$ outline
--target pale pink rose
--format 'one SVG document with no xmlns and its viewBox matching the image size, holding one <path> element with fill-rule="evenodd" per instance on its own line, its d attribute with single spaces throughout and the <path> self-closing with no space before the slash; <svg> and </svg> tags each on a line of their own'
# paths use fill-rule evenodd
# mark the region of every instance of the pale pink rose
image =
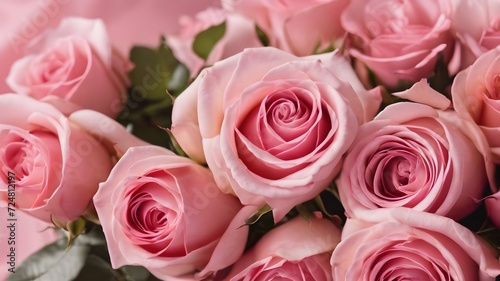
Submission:
<svg viewBox="0 0 500 281">
<path fill-rule="evenodd" d="M 496 193 L 490 196 L 486 197 L 485 202 L 486 209 L 487 211 L 487 215 L 491 222 L 498 228 L 500 228 L 500 192 L 496 192 Z"/>
<path fill-rule="evenodd" d="M 237 226 L 231 223 L 242 207 L 233 195 L 222 194 L 216 185 L 209 170 L 187 158 L 179 156 L 164 148 L 153 146 L 131 147 L 117 163 L 107 180 L 101 184 L 94 198 L 94 202 L 106 239 L 113 268 L 118 268 L 124 265 L 142 265 L 158 277 L 168 281 L 171 276 L 191 276 L 206 266 L 211 259 L 219 241 L 224 235 L 230 224 L 234 233 L 243 224 L 244 220 L 239 221 Z M 243 230 L 239 236 L 241 245 L 234 245 L 234 239 L 229 239 L 229 244 L 221 246 L 228 255 L 240 248 L 240 256 L 244 247 L 246 234 Z"/>
<path fill-rule="evenodd" d="M 416 82 L 431 75 L 434 69 L 439 53 L 443 53 L 445 62 L 450 64 L 449 70 L 456 73 L 458 66 L 454 63 L 450 63 L 454 53 L 454 40 L 450 31 L 451 22 L 450 18 L 452 9 L 450 0 L 403 1 L 389 0 L 352 0 L 341 17 L 342 26 L 348 33 L 347 52 L 373 72 L 380 79 L 382 83 L 392 88 L 397 86 L 399 81 Z"/>
<path fill-rule="evenodd" d="M 178 60 L 184 64 L 190 71 L 191 77 L 196 77 L 201 69 L 218 61 L 241 52 L 245 48 L 258 47 L 262 46 L 259 40 L 253 23 L 240 15 L 233 13 L 229 13 L 219 8 L 211 7 L 198 13 L 193 17 L 185 16 L 180 18 L 180 29 L 178 33 L 167 37 L 167 43 Z M 223 37 L 219 40 L 211 51 L 206 61 L 197 55 L 193 50 L 193 44 L 197 35 L 203 31 L 223 23 L 225 21 L 226 29 Z"/>
<path fill-rule="evenodd" d="M 477 124 L 483 132 L 486 139 L 485 143 L 478 141 L 476 145 L 482 148 L 486 158 L 490 150 L 493 155 L 493 161 L 500 164 L 500 46 L 489 51 L 477 59 L 475 63 L 465 70 L 461 71 L 454 80 L 452 86 L 452 97 L 454 109 L 465 119 Z"/>
<path fill-rule="evenodd" d="M 251 281 L 284 280 L 301 280 L 332 281 L 331 268 L 329 261 L 332 251 L 340 241 L 340 230 L 330 221 L 326 219 L 311 218 L 309 221 L 301 217 L 297 217 L 273 229 L 264 236 L 234 264 L 225 280 L 236 281 L 240 280 Z"/>
<path fill-rule="evenodd" d="M 333 43 L 336 47 L 343 37 L 345 32 L 340 23 L 340 16 L 349 2 L 348 0 L 302 0 L 298 1 L 260 0 L 249 1 L 241 0 L 223 0 L 223 7 L 230 11 L 241 14 L 255 22 L 257 26 L 265 32 L 270 41 L 270 45 L 299 56 L 312 55 L 317 50 L 323 50 Z"/>
<path fill-rule="evenodd" d="M 494 48 L 500 44 L 500 2 L 493 0 L 454 0 L 454 11 L 452 24 L 455 34 L 459 39 L 462 45 L 462 59 L 461 68 L 464 69 L 471 64 L 480 56 L 489 50 Z"/>
<path fill-rule="evenodd" d="M 349 150 L 337 183 L 341 201 L 349 217 L 361 218 L 360 212 L 371 209 L 398 207 L 407 207 L 420 211 L 431 212 L 458 220 L 471 213 L 477 206 L 484 193 L 488 180 L 483 157 L 465 133 L 453 123 L 460 118 L 455 112 L 444 112 L 423 104 L 403 102 L 389 105 L 372 121 L 365 123 L 360 127 L 355 141 Z"/>
<path fill-rule="evenodd" d="M 354 280 L 365 281 L 388 280 L 489 280 L 493 281 L 500 272 L 500 262 L 497 258 L 497 253 L 495 249 L 463 226 L 448 218 L 434 214 L 404 208 L 382 209 L 363 212 L 363 220 L 348 219 L 342 233 L 342 239 L 334 251 L 331 260 L 333 280 Z"/>
<path fill-rule="evenodd" d="M 9 172 L 15 174 L 16 184 L 16 207 L 47 222 L 56 221 L 64 223 L 76 219 L 84 213 L 97 189 L 99 183 L 107 178 L 112 166 L 112 159 L 106 148 L 99 142 L 76 124 L 67 119 L 60 111 L 53 106 L 22 95 L 12 94 L 2 94 L 0 98 L 0 161 L 0 169 L 2 173 L 0 190 L 1 201 L 9 200 L 7 176 Z"/>
<path fill-rule="evenodd" d="M 340 169 L 342 156 L 354 139 L 358 127 L 380 102 L 378 89 L 368 92 L 363 89 L 352 70 L 341 56 L 329 54 L 300 58 L 274 48 L 263 48 L 247 49 L 240 54 L 219 62 L 205 71 L 175 100 L 172 118 L 172 131 L 177 140 L 189 155 L 195 159 L 206 160 L 220 188 L 226 193 L 235 193 L 244 205 L 268 203 L 273 209 L 275 219 L 279 220 L 295 205 L 315 197 L 330 183 Z M 347 81 L 353 81 L 351 86 Z"/>
<path fill-rule="evenodd" d="M 58 97 L 80 106 L 101 112 L 111 117 L 115 117 L 119 112 L 126 96 L 126 80 L 125 73 L 131 65 L 113 51 L 103 21 L 80 18 L 65 18 L 57 29 L 47 31 L 32 39 L 26 50 L 26 55 L 14 63 L 8 76 L 6 82 L 13 91 L 42 100 L 47 97 Z"/>
<path fill-rule="evenodd" d="M 59 236 L 52 228 L 48 228 L 46 223 L 31 216 L 18 209 L 14 210 L 14 217 L 10 217 L 7 203 L 2 201 L 0 204 L 0 219 L 6 223 L 0 234 L 0 250 L 2 254 L 0 269 L 0 280 L 6 280 L 7 276 L 11 275 L 13 271 L 18 274 L 18 270 L 23 261 L 31 255 L 47 245 L 57 240 Z M 16 221 L 8 221 L 8 219 L 16 219 Z M 14 256 L 12 253 L 11 248 L 14 248 Z M 15 223 L 13 228 L 10 223 Z M 8 270 L 13 267 L 12 271 Z"/>
<path fill-rule="evenodd" d="M 22 50 L 34 37 L 48 29 L 57 27 L 62 19 L 70 16 L 90 18 L 103 20 L 107 28 L 110 40 L 123 57 L 128 57 L 132 47 L 136 45 L 143 45 L 154 47 L 158 45 L 161 35 L 169 35 L 177 32 L 179 28 L 178 23 L 179 18 L 184 15 L 191 15 L 210 6 L 219 4 L 211 0 L 152 0 L 145 2 L 139 2 L 135 0 L 110 0 L 104 2 L 100 0 L 75 1 L 71 0 L 44 0 L 40 1 L 26 0 L 5 1 L 0 12 L 0 34 L 5 35 L 0 38 L 0 77 L 6 77 L 13 62 L 22 57 Z M 0 92 L 4 93 L 10 90 L 1 78 L 0 83 Z"/>
</svg>

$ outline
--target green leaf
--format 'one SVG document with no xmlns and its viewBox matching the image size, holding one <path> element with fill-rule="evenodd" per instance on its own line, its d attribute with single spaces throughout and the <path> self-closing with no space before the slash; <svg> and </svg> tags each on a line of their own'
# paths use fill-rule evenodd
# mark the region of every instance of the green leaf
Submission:
<svg viewBox="0 0 500 281">
<path fill-rule="evenodd" d="M 127 280 L 119 274 L 119 272 L 113 269 L 109 263 L 99 257 L 95 255 L 89 255 L 84 266 L 81 270 L 78 276 L 72 281 L 86 281 L 90 280 L 95 281 L 123 281 Z"/>
<path fill-rule="evenodd" d="M 85 229 L 86 223 L 85 219 L 81 218 L 79 218 L 66 224 L 66 228 L 68 232 L 68 238 L 67 247 L 69 248 L 72 243 Z"/>
<path fill-rule="evenodd" d="M 257 25 L 255 27 L 256 33 L 259 39 L 263 46 L 269 46 L 270 42 L 270 40 L 266 33 Z"/>
<path fill-rule="evenodd" d="M 262 216 L 272 211 L 272 208 L 267 204 L 266 204 L 263 206 L 255 213 L 249 218 L 245 221 L 245 224 L 248 225 L 252 225 L 256 223 Z"/>
<path fill-rule="evenodd" d="M 130 53 L 130 59 L 134 64 L 134 68 L 129 74 L 131 82 L 131 87 L 129 99 L 134 104 L 143 100 L 152 101 L 157 101 L 162 100 L 167 97 L 166 90 L 176 70 L 181 64 L 175 57 L 169 47 L 165 43 L 163 39 L 160 46 L 156 49 L 140 46 L 133 47 Z"/>
<path fill-rule="evenodd" d="M 40 281 L 67 280 L 72 280 L 77 277 L 84 265 L 90 250 L 90 246 L 82 244 L 75 243 L 66 251 L 67 239 L 63 238 L 49 245 L 27 258 L 15 271 L 15 273 L 10 275 L 6 281 L 29 281 L 33 280 Z"/>
<path fill-rule="evenodd" d="M 224 36 L 226 29 L 226 23 L 224 22 L 218 25 L 213 26 L 201 32 L 196 36 L 192 47 L 194 52 L 202 59 L 207 60 L 210 53 L 218 41 Z"/>
</svg>

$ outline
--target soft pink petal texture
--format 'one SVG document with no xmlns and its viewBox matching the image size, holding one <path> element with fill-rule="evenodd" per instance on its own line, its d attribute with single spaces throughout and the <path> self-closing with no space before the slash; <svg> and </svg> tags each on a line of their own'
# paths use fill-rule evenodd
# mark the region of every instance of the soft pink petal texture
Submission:
<svg viewBox="0 0 500 281">
<path fill-rule="evenodd" d="M 132 45 L 145 45 L 153 47 L 157 46 L 161 35 L 175 33 L 178 29 L 178 19 L 185 14 L 193 14 L 215 3 L 209 0 L 188 0 L 180 2 L 172 0 L 155 0 L 144 3 L 139 3 L 133 0 L 114 0 L 105 2 L 94 0 L 82 2 L 71 0 L 51 0 L 42 2 L 27 0 L 5 2 L 1 14 L 2 24 L 0 30 L 5 35 L 0 41 L 0 58 L 3 63 L 0 69 L 0 76 L 6 77 L 12 63 L 23 55 L 22 51 L 32 38 L 47 29 L 56 27 L 63 18 L 69 16 L 74 16 L 90 18 L 102 18 L 108 31 L 111 43 L 116 47 L 121 56 L 128 57 Z M 4 82 L 0 80 L 0 92 L 5 92 L 8 88 Z"/>
<path fill-rule="evenodd" d="M 198 122 L 198 90 L 201 79 L 195 79 L 188 88 L 184 90 L 182 94 L 177 97 L 174 101 L 174 106 L 172 110 L 172 122 L 171 131 L 174 136 L 181 147 L 187 154 L 192 159 L 200 163 L 206 163 L 202 145 L 202 139 Z M 204 75 L 204 72 L 199 75 Z"/>
<path fill-rule="evenodd" d="M 450 274 L 455 280 L 494 280 L 500 272 L 500 263 L 493 248 L 483 240 L 461 225 L 450 219 L 436 215 L 404 208 L 395 208 L 366 211 L 362 213 L 362 220 L 348 220 L 343 230 L 341 242 L 334 251 L 331 260 L 333 269 L 332 273 L 335 280 L 377 280 L 375 274 L 382 274 L 384 266 L 387 274 L 397 274 L 398 269 L 409 269 L 408 266 L 419 265 L 419 271 L 428 268 L 427 274 L 440 270 L 435 267 L 429 267 L 429 261 L 442 268 L 444 274 Z M 407 258 L 407 264 L 399 264 L 395 261 L 402 261 Z M 449 280 L 442 276 L 440 280 Z M 390 260 L 384 259 L 393 256 Z M 392 229 L 391 233 L 386 231 Z"/>
<path fill-rule="evenodd" d="M 451 3 L 447 1 L 427 1 L 423 2 L 378 0 L 355 0 L 350 3 L 341 16 L 341 23 L 344 29 L 350 34 L 347 52 L 358 60 L 362 62 L 386 85 L 392 88 L 396 87 L 399 81 L 405 81 L 416 82 L 431 75 L 439 53 L 443 52 L 446 63 L 451 61 L 455 52 L 455 44 L 450 32 Z M 450 67 L 454 72 L 457 64 L 454 60 Z"/>
<path fill-rule="evenodd" d="M 427 82 L 427 79 L 423 79 L 418 82 L 414 84 L 411 88 L 402 92 L 393 93 L 395 96 L 416 102 L 428 105 L 438 109 L 447 110 L 451 105 L 451 101 L 442 94 L 438 92 L 431 88 Z"/>
<path fill-rule="evenodd" d="M 229 13 L 221 9 L 211 7 L 200 12 L 194 17 L 182 17 L 180 21 L 181 27 L 179 31 L 171 36 L 167 37 L 167 42 L 175 56 L 190 70 L 190 75 L 193 79 L 204 66 L 208 66 L 218 61 L 241 52 L 244 48 L 257 47 L 261 47 L 262 45 L 259 40 L 255 31 L 255 27 L 251 21 L 237 14 Z M 192 45 L 197 34 L 202 31 L 220 24 L 225 21 L 226 30 L 224 35 L 211 50 L 206 62 L 192 51 Z"/>
<path fill-rule="evenodd" d="M 212 273 L 225 268 L 235 263 L 243 254 L 248 237 L 249 228 L 246 224 L 246 220 L 251 217 L 254 213 L 258 211 L 260 207 L 255 205 L 246 205 L 236 215 L 219 241 L 208 264 L 204 267 L 202 271 L 196 274 L 197 277 L 206 277 Z"/>
<path fill-rule="evenodd" d="M 358 125 L 373 117 L 381 101 L 379 89 L 366 91 L 344 58 L 337 54 L 326 54 L 307 57 L 297 57 L 276 48 L 250 48 L 237 55 L 218 62 L 214 66 L 203 71 L 190 87 L 174 103 L 172 129 L 182 147 L 193 157 L 199 161 L 202 155 L 199 151 L 197 127 L 199 129 L 204 156 L 222 192 L 236 194 L 243 204 L 260 205 L 266 202 L 272 207 L 276 222 L 282 218 L 293 206 L 316 196 L 333 178 L 340 169 L 343 154 L 354 138 Z M 280 113 L 289 110 L 289 115 Z"/>
<path fill-rule="evenodd" d="M 134 136 L 122 125 L 105 115 L 91 110 L 78 110 L 70 115 L 68 119 L 76 125 L 89 133 L 102 143 L 111 145 L 119 155 L 124 154 L 130 147 L 150 145 L 148 143 Z"/>
<path fill-rule="evenodd" d="M 491 162 L 500 163 L 500 155 L 498 152 L 498 145 L 497 141 L 500 135 L 498 129 L 500 125 L 498 122 L 500 114 L 494 105 L 498 102 L 498 88 L 497 84 L 499 70 L 497 65 L 500 60 L 500 48 L 498 47 L 480 56 L 473 65 L 459 73 L 454 80 L 451 88 L 454 109 L 459 113 L 468 125 L 469 129 L 475 127 L 474 123 L 482 129 L 485 136 L 474 136 L 473 139 L 476 145 L 483 153 L 487 163 Z"/>
<path fill-rule="evenodd" d="M 307 220 L 301 217 L 297 217 L 286 223 L 277 227 L 269 232 L 260 239 L 255 246 L 248 251 L 232 268 L 228 276 L 223 280 L 241 280 L 245 277 L 249 280 L 260 280 L 257 275 L 264 270 L 270 271 L 277 270 L 271 265 L 265 266 L 265 261 L 272 257 L 278 260 L 282 260 L 299 263 L 308 257 L 315 257 L 319 258 L 318 263 L 324 262 L 325 256 L 320 256 L 321 254 L 331 252 L 337 245 L 340 241 L 340 231 L 331 221 L 324 219 L 311 218 Z M 294 280 L 304 280 L 299 276 L 294 276 Z M 263 269 L 256 271 L 263 265 Z M 322 271 L 317 269 L 311 272 L 318 271 Z"/>
<path fill-rule="evenodd" d="M 270 40 L 270 46 L 276 47 L 292 54 L 300 56 L 312 55 L 318 46 L 320 50 L 344 35 L 344 31 L 340 24 L 340 15 L 349 2 L 344 0 L 308 1 L 270 1 L 260 0 L 252 1 L 226 0 L 222 1 L 223 7 L 232 12 L 243 15 L 252 21 L 257 25 L 266 33 Z"/>
<path fill-rule="evenodd" d="M 235 197 L 222 194 L 213 181 L 210 171 L 187 158 L 178 156 L 163 148 L 154 146 L 131 147 L 115 166 L 106 182 L 101 183 L 99 190 L 93 200 L 106 236 L 112 264 L 116 268 L 125 265 L 143 265 L 158 277 L 167 279 L 171 276 L 191 275 L 207 265 L 220 239 L 241 207 Z M 149 223 L 147 217 L 141 218 L 141 213 L 148 214 L 160 211 L 161 219 L 156 221 L 155 225 L 145 229 L 141 226 Z M 130 221 L 129 213 L 136 214 L 134 204 L 138 204 L 140 211 L 138 219 Z M 234 247 L 240 248 L 241 244 Z M 140 194 L 142 198 L 135 196 Z"/>
<path fill-rule="evenodd" d="M 15 217 L 18 221 L 15 221 L 15 244 L 12 244 L 12 239 L 8 240 L 10 236 L 10 229 L 6 229 L 0 232 L 0 246 L 1 252 L 7 255 L 10 253 L 10 247 L 15 247 L 15 265 L 16 269 L 20 266 L 25 259 L 45 246 L 57 240 L 59 236 L 52 228 L 48 228 L 47 223 L 39 220 L 19 210 L 15 210 Z M 2 257 L 4 262 L 0 267 L 0 279 L 5 280 L 9 274 L 8 268 L 11 267 L 5 262 L 8 262 L 10 258 Z M 0 218 L 6 223 L 8 218 L 7 202 L 0 202 L 1 206 L 0 209 L 1 213 Z"/>
<path fill-rule="evenodd" d="M 6 80 L 7 84 L 17 93 L 28 95 L 41 99 L 47 96 L 57 96 L 86 108 L 93 109 L 113 117 L 117 115 L 125 97 L 125 86 L 126 82 L 125 71 L 129 70 L 124 59 L 117 60 L 118 56 L 112 53 L 112 47 L 109 40 L 104 23 L 100 20 L 93 20 L 81 18 L 69 17 L 63 19 L 57 29 L 48 30 L 35 37 L 27 46 L 25 51 L 28 55 L 15 62 Z M 96 98 L 101 99 L 99 103 L 94 102 Z"/>
<path fill-rule="evenodd" d="M 468 0 L 458 0 L 454 2 L 454 8 L 452 25 L 454 33 L 464 47 L 462 50 L 462 60 L 461 69 L 464 69 L 473 64 L 476 59 L 484 53 L 498 45 L 500 41 L 498 37 L 498 21 L 500 18 L 500 5 L 497 1 L 491 0 L 480 0 L 476 1 Z M 474 18 L 476 20 L 470 20 Z"/>
<path fill-rule="evenodd" d="M 101 143 L 73 124 L 60 112 L 54 107 L 25 96 L 13 94 L 0 95 L 0 106 L 5 115 L 0 116 L 0 124 L 2 124 L 2 141 L 8 141 L 9 134 L 16 131 L 24 131 L 24 138 L 32 140 L 11 151 L 22 154 L 29 145 L 34 145 L 30 152 L 40 151 L 40 159 L 30 154 L 21 161 L 29 166 L 30 161 L 37 163 L 44 161 L 45 165 L 35 166 L 27 172 L 16 171 L 18 177 L 22 177 L 18 191 L 20 208 L 41 219 L 51 223 L 51 215 L 63 222 L 74 220 L 84 213 L 97 189 L 98 183 L 105 179 L 111 169 L 111 157 Z M 3 172 L 7 173 L 8 166 L 3 166 Z M 2 155 L 8 151 L 6 151 L 2 151 Z M 9 162 L 3 161 L 3 165 Z"/>
<path fill-rule="evenodd" d="M 420 104 L 402 102 L 387 106 L 373 121 L 363 124 L 360 128 L 357 136 L 346 157 L 341 174 L 337 183 L 341 200 L 348 216 L 359 218 L 363 210 L 393 207 L 406 207 L 459 219 L 472 212 L 483 195 L 487 184 L 487 174 L 490 167 L 485 168 L 483 156 L 476 148 L 463 128 L 460 117 L 452 111 L 445 112 Z"/>
</svg>

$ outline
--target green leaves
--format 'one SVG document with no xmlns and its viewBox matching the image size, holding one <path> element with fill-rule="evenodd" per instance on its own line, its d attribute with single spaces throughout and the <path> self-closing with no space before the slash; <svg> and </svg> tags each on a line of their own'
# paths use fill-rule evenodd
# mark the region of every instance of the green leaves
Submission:
<svg viewBox="0 0 500 281">
<path fill-rule="evenodd" d="M 195 38 L 193 45 L 193 50 L 201 59 L 207 60 L 210 53 L 218 41 L 224 36 L 226 29 L 226 23 L 224 22 L 218 25 L 213 26 L 199 33 Z"/>
<path fill-rule="evenodd" d="M 159 47 L 155 49 L 141 46 L 137 46 L 132 49 L 130 55 L 130 59 L 134 64 L 134 68 L 129 74 L 131 82 L 127 102 L 121 113 L 117 118 L 119 122 L 126 126 L 130 126 L 134 135 L 152 144 L 161 146 L 171 149 L 172 145 L 168 134 L 164 132 L 161 128 L 170 128 L 171 124 L 171 114 L 174 97 L 178 95 L 188 86 L 190 74 L 187 68 L 176 59 L 170 49 L 166 44 L 163 37 Z"/>
<path fill-rule="evenodd" d="M 67 243 L 66 239 L 61 239 L 47 246 L 40 251 L 32 255 L 20 266 L 16 270 L 16 272 L 8 277 L 7 281 L 25 281 L 34 280 L 38 281 L 69 280 L 75 279 L 85 264 L 86 259 L 90 251 L 90 246 L 85 244 L 75 243 L 66 251 L 66 247 Z"/>
<path fill-rule="evenodd" d="M 148 270 L 143 267 L 135 266 L 125 266 L 118 269 L 113 269 L 110 263 L 109 255 L 104 236 L 101 226 L 93 225 L 90 231 L 81 234 L 77 236 L 68 248 L 67 245 L 69 240 L 65 237 L 43 248 L 26 259 L 20 266 L 16 267 L 15 272 L 9 275 L 6 281 L 51 281 L 55 280 L 68 281 L 85 281 L 89 280 L 98 281 L 159 281 Z"/>
</svg>

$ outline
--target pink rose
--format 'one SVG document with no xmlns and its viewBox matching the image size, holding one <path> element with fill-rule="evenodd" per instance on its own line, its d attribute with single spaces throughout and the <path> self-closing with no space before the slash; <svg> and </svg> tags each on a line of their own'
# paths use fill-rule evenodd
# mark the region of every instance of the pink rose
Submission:
<svg viewBox="0 0 500 281">
<path fill-rule="evenodd" d="M 331 258 L 333 280 L 357 280 L 361 281 L 390 280 L 495 280 L 496 276 L 500 274 L 500 262 L 497 258 L 497 253 L 491 246 L 463 226 L 448 218 L 429 213 L 403 208 L 381 209 L 363 212 L 364 221 L 348 219 L 342 233 L 342 239 L 334 251 Z"/>
<path fill-rule="evenodd" d="M 241 52 L 244 48 L 257 47 L 262 46 L 255 31 L 255 27 L 250 21 L 239 15 L 234 13 L 228 13 L 221 9 L 212 7 L 198 13 L 194 18 L 187 16 L 181 17 L 180 22 L 180 28 L 179 32 L 171 36 L 167 37 L 167 42 L 177 59 L 183 63 L 190 71 L 191 77 L 196 77 L 201 69 L 218 61 Z M 226 25 L 226 30 L 224 36 L 219 40 L 211 51 L 206 61 L 193 52 L 193 44 L 197 35 L 203 31 L 223 23 L 224 21 Z"/>
<path fill-rule="evenodd" d="M 299 56 L 312 55 L 317 50 L 323 50 L 332 44 L 337 45 L 337 39 L 342 39 L 345 32 L 340 24 L 340 16 L 349 2 L 348 0 L 318 0 L 282 1 L 256 0 L 252 1 L 236 0 L 223 0 L 223 6 L 228 10 L 241 14 L 255 22 L 259 28 L 263 30 L 269 38 L 270 45 Z"/>
<path fill-rule="evenodd" d="M 182 15 L 192 15 L 201 10 L 216 3 L 212 0 L 191 0 L 175 1 L 153 0 L 145 2 L 139 2 L 135 0 L 112 0 L 104 2 L 100 0 L 75 1 L 65 0 L 44 0 L 42 1 L 7 1 L 2 4 L 0 34 L 5 35 L 0 38 L 0 77 L 6 77 L 13 62 L 21 57 L 21 51 L 34 37 L 50 28 L 55 28 L 63 18 L 70 16 L 103 19 L 109 34 L 110 40 L 122 56 L 128 57 L 131 48 L 135 45 L 157 46 L 161 34 L 171 35 L 179 30 L 178 21 Z M 0 93 L 8 92 L 9 89 L 2 78 L 0 82 Z"/>
<path fill-rule="evenodd" d="M 473 65 L 459 73 L 454 80 L 452 86 L 452 97 L 454 109 L 464 118 L 478 125 L 483 132 L 486 139 L 485 143 L 478 141 L 477 145 L 484 148 L 486 156 L 490 150 L 492 152 L 494 162 L 500 163 L 500 70 L 498 66 L 500 62 L 500 48 L 498 47 L 480 56 Z"/>
<path fill-rule="evenodd" d="M 187 275 L 193 276 L 195 271 L 203 269 L 211 259 L 221 238 L 241 207 L 238 201 L 234 196 L 222 194 L 216 185 L 209 170 L 184 157 L 178 156 L 163 148 L 154 146 L 131 147 L 114 167 L 108 179 L 102 183 L 93 200 L 106 238 L 113 268 L 118 268 L 124 265 L 142 265 L 158 277 L 167 280 L 173 276 Z M 222 250 L 230 255 L 230 251 L 238 251 L 236 246 L 228 246 Z M 244 223 L 243 219 L 238 226 L 231 225 L 234 231 Z M 245 239 L 246 234 L 237 236 Z M 244 247 L 244 242 L 239 246 Z"/>
<path fill-rule="evenodd" d="M 47 97 L 58 97 L 83 107 L 98 111 L 112 117 L 117 115 L 126 96 L 126 79 L 125 74 L 130 65 L 122 58 L 113 52 L 104 24 L 101 20 L 94 20 L 79 18 L 65 18 L 57 29 L 47 31 L 34 38 L 26 48 L 27 55 L 18 60 L 13 64 L 6 81 L 10 88 L 20 94 L 28 95 L 38 99 L 43 99 Z"/>
<path fill-rule="evenodd" d="M 343 155 L 355 137 L 358 127 L 379 104 L 378 89 L 370 92 L 363 89 L 347 62 L 341 57 L 330 54 L 299 58 L 274 48 L 247 49 L 240 54 L 219 62 L 202 73 L 175 101 L 172 118 L 172 131 L 182 148 L 195 159 L 206 160 L 220 188 L 226 193 L 234 192 L 244 205 L 268 203 L 273 209 L 275 219 L 279 220 L 295 205 L 315 197 L 327 186 L 339 171 Z M 353 86 L 338 77 L 352 81 Z"/>
<path fill-rule="evenodd" d="M 0 98 L 0 160 L 0 169 L 2 173 L 0 189 L 0 196 L 3 201 L 9 201 L 10 196 L 7 177 L 9 173 L 15 178 L 15 200 L 16 208 L 24 210 L 32 215 L 48 222 L 52 221 L 65 223 L 76 219 L 84 213 L 97 189 L 99 183 L 107 178 L 112 166 L 112 159 L 106 148 L 99 142 L 75 123 L 66 118 L 60 111 L 53 106 L 22 95 L 12 94 L 2 94 Z"/>
<path fill-rule="evenodd" d="M 484 53 L 500 45 L 500 3 L 495 0 L 479 0 L 475 1 L 465 0 L 456 0 L 454 3 L 453 28 L 463 47 L 462 52 L 462 61 L 461 68 L 463 69 L 470 65 L 480 56 Z"/>
<path fill-rule="evenodd" d="M 252 281 L 283 280 L 312 280 L 321 281 L 332 280 L 331 273 L 331 268 L 329 261 L 332 251 L 340 241 L 340 231 L 330 220 L 313 218 L 309 221 L 301 217 L 296 217 L 290 221 L 273 229 L 265 235 L 233 265 L 229 274 L 224 280 L 233 281 L 241 280 Z"/>
<path fill-rule="evenodd" d="M 405 102 L 388 106 L 372 121 L 361 126 L 355 141 L 349 150 L 337 183 L 341 200 L 348 216 L 359 218 L 360 211 L 379 208 L 406 207 L 450 217 L 457 220 L 471 213 L 476 207 L 483 194 L 488 183 L 483 156 L 476 148 L 473 142 L 452 122 L 460 118 L 453 112 L 443 112 L 422 104 Z"/>
<path fill-rule="evenodd" d="M 349 34 L 347 46 L 347 52 L 373 72 L 386 85 L 392 88 L 396 87 L 399 81 L 415 82 L 432 75 L 439 53 L 443 53 L 446 63 L 450 63 L 454 50 L 454 40 L 451 35 L 450 30 L 451 22 L 450 18 L 452 6 L 449 0 L 405 1 L 383 0 L 352 0 L 341 17 L 342 26 Z M 457 67 L 455 62 L 449 66 L 451 72 L 455 72 Z"/>
</svg>

